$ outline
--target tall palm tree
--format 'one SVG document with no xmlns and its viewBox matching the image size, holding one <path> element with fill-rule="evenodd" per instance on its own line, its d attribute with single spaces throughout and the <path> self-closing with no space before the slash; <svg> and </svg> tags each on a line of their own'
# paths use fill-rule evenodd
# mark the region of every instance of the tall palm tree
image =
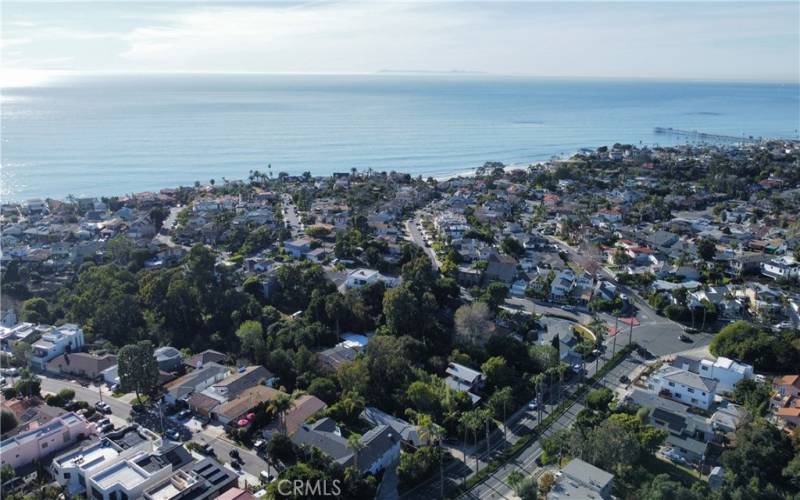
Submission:
<svg viewBox="0 0 800 500">
<path fill-rule="evenodd" d="M 290 395 L 286 394 L 280 394 L 270 402 L 270 406 L 273 412 L 279 416 L 280 427 L 283 434 L 287 433 L 285 418 L 286 412 L 292 407 L 292 399 Z"/>
<path fill-rule="evenodd" d="M 507 421 L 506 414 L 507 406 L 513 402 L 513 394 L 512 390 L 510 386 L 506 386 L 496 392 L 493 398 L 496 402 L 502 406 L 503 416 L 503 421 L 504 439 L 507 443 Z"/>
<path fill-rule="evenodd" d="M 360 452 L 366 447 L 361 440 L 362 436 L 356 433 L 352 433 L 349 437 L 348 435 L 347 444 L 348 446 L 354 454 L 354 467 L 359 471 L 358 464 L 358 459 Z"/>
<path fill-rule="evenodd" d="M 474 439 L 474 450 L 475 456 L 476 472 L 479 471 L 479 455 L 477 451 L 478 431 L 481 427 L 483 423 L 483 419 L 477 410 L 466 411 L 462 416 L 462 424 L 467 429 L 472 432 Z"/>
</svg>

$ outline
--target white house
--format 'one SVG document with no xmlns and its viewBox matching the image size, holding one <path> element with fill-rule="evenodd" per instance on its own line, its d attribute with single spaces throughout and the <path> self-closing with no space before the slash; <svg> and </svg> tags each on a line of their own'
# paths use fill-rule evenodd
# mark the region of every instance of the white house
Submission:
<svg viewBox="0 0 800 500">
<path fill-rule="evenodd" d="M 360 268 L 349 273 L 346 279 L 345 284 L 347 288 L 358 288 L 376 283 L 380 277 L 380 271 Z"/>
<path fill-rule="evenodd" d="M 713 402 L 716 392 L 717 380 L 706 378 L 687 370 L 667 365 L 654 372 L 648 382 L 648 388 L 652 391 L 688 405 L 707 410 Z"/>
<path fill-rule="evenodd" d="M 74 324 L 65 324 L 49 332 L 42 335 L 40 339 L 33 344 L 30 359 L 31 366 L 40 370 L 44 370 L 48 362 L 56 357 L 68 352 L 77 352 L 85 345 L 84 334 L 81 328 Z"/>
<path fill-rule="evenodd" d="M 735 384 L 743 379 L 749 379 L 753 378 L 753 366 L 737 362 L 725 357 L 719 357 L 714 360 L 704 359 L 696 359 L 678 355 L 672 363 L 672 367 L 681 368 L 706 378 L 714 379 L 717 383 L 716 387 L 718 392 L 729 392 L 733 391 Z"/>
<path fill-rule="evenodd" d="M 796 280 L 800 278 L 800 264 L 791 257 L 789 256 L 784 256 L 761 263 L 761 268 L 762 274 L 771 278 L 778 280 Z"/>
<path fill-rule="evenodd" d="M 354 288 L 359 288 L 373 284 L 379 281 L 383 281 L 386 286 L 390 288 L 397 286 L 399 280 L 395 278 L 384 276 L 378 271 L 364 268 L 360 268 L 354 270 L 349 273 L 345 281 L 345 287 L 349 289 Z"/>
</svg>

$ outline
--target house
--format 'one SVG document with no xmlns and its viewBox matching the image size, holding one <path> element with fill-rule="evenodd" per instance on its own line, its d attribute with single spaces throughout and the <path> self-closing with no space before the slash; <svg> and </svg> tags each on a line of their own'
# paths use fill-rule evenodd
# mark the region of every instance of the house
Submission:
<svg viewBox="0 0 800 500">
<path fill-rule="evenodd" d="M 376 474 L 390 465 L 400 456 L 400 437 L 389 426 L 383 425 L 376 426 L 365 433 L 359 440 L 361 444 L 361 450 L 356 455 L 350 447 L 347 440 L 342 435 L 335 421 L 330 418 L 326 417 L 311 424 L 303 424 L 291 437 L 292 442 L 298 446 L 305 446 L 317 448 L 338 463 L 346 467 L 352 466 L 356 467 L 364 474 Z"/>
<path fill-rule="evenodd" d="M 349 345 L 343 342 L 331 348 L 322 351 L 318 353 L 318 359 L 323 366 L 334 371 L 341 365 L 354 360 L 360 351 L 360 350 Z"/>
<path fill-rule="evenodd" d="M 688 460 L 695 462 L 701 460 L 707 449 L 707 445 L 714 437 L 714 430 L 711 419 L 689 412 L 687 406 L 640 389 L 635 388 L 625 396 L 624 401 L 647 409 L 647 423 L 667 432 L 666 444 L 674 449 Z"/>
<path fill-rule="evenodd" d="M 666 365 L 652 373 L 648 382 L 648 388 L 652 391 L 675 400 L 707 411 L 713 402 L 716 392 L 717 380 L 706 378 L 687 370 Z"/>
<path fill-rule="evenodd" d="M 156 349 L 154 353 L 158 366 L 159 370 L 167 372 L 172 372 L 178 369 L 182 363 L 181 353 L 176 348 L 169 346 L 164 346 Z"/>
<path fill-rule="evenodd" d="M 54 373 L 72 375 L 86 378 L 92 380 L 102 377 L 102 372 L 108 368 L 117 365 L 117 359 L 115 355 L 111 354 L 98 355 L 87 353 L 78 352 L 70 354 L 63 354 L 53 359 L 47 363 L 46 371 Z"/>
<path fill-rule="evenodd" d="M 259 365 L 253 366 L 243 367 L 239 368 L 237 372 L 211 385 L 210 391 L 223 397 L 228 400 L 235 398 L 245 390 L 265 382 L 268 386 L 274 379 L 274 375 L 264 367 Z"/>
<path fill-rule="evenodd" d="M 204 392 L 192 392 L 185 400 L 188 407 L 194 412 L 204 417 L 211 417 L 213 410 L 225 402 L 225 399 L 217 395 L 211 395 Z"/>
<path fill-rule="evenodd" d="M 789 256 L 783 256 L 767 261 L 761 263 L 761 273 L 765 276 L 769 277 L 775 280 L 796 280 L 800 279 L 800 264 L 791 257 Z"/>
<path fill-rule="evenodd" d="M 753 379 L 753 366 L 746 364 L 737 362 L 725 357 L 719 357 L 714 360 L 693 358 L 680 355 L 675 358 L 671 364 L 674 367 L 681 368 L 704 377 L 717 380 L 717 392 L 732 392 L 736 383 L 743 379 Z"/>
<path fill-rule="evenodd" d="M 483 374 L 480 372 L 456 363 L 449 363 L 446 373 L 449 375 L 445 378 L 445 382 L 451 389 L 467 393 L 471 400 L 473 405 L 477 404 L 481 398 L 474 393 L 481 390 L 483 386 Z"/>
<path fill-rule="evenodd" d="M 217 500 L 254 500 L 258 498 L 248 491 L 241 489 L 237 487 L 233 487 L 217 497 Z"/>
<path fill-rule="evenodd" d="M 225 378 L 229 372 L 227 367 L 214 363 L 210 363 L 200 368 L 193 371 L 165 385 L 166 392 L 164 397 L 166 402 L 170 404 L 174 404 L 179 400 L 184 400 L 191 394 L 195 392 L 200 392 Z"/>
<path fill-rule="evenodd" d="M 559 499 L 566 498 L 575 499 L 579 498 L 586 499 L 597 498 L 608 499 L 612 498 L 613 475 L 578 458 L 575 458 L 562 468 L 553 489 L 547 496 L 551 499 Z"/>
<path fill-rule="evenodd" d="M 85 345 L 83 329 L 74 324 L 66 324 L 56 328 L 49 332 L 42 335 L 40 339 L 33 344 L 33 349 L 30 356 L 30 363 L 33 368 L 40 370 L 44 370 L 48 362 L 58 356 L 67 352 L 77 352 Z"/>
<path fill-rule="evenodd" d="M 351 271 L 347 276 L 344 285 L 347 289 L 359 288 L 373 284 L 381 280 L 388 288 L 396 287 L 399 283 L 399 278 L 394 278 L 382 275 L 379 271 L 361 268 Z"/>
<path fill-rule="evenodd" d="M 197 369 L 211 362 L 221 364 L 225 361 L 226 355 L 220 352 L 214 350 L 208 349 L 192 356 L 183 362 L 188 367 Z"/>
<path fill-rule="evenodd" d="M 362 412 L 360 417 L 374 426 L 384 425 L 389 427 L 405 442 L 415 446 L 420 446 L 427 443 L 421 438 L 419 430 L 416 426 L 400 418 L 388 414 L 374 407 L 366 407 Z"/>
<path fill-rule="evenodd" d="M 4 440 L 0 441 L 0 463 L 7 464 L 16 470 L 37 460 L 41 460 L 70 445 L 89 436 L 95 432 L 95 426 L 82 417 L 71 412 L 55 418 L 45 425 L 37 427 Z"/>
<path fill-rule="evenodd" d="M 800 406 L 795 402 L 800 401 L 800 375 L 784 375 L 773 380 L 772 387 L 774 393 L 771 400 L 771 407 L 778 408 L 792 406 Z"/>
<path fill-rule="evenodd" d="M 730 402 L 725 400 L 711 416 L 711 420 L 712 428 L 716 431 L 724 433 L 734 433 L 741 423 L 745 418 L 746 413 L 742 406 Z"/>
<path fill-rule="evenodd" d="M 293 257 L 297 259 L 303 256 L 310 251 L 311 247 L 311 240 L 304 238 L 284 242 L 284 247 L 285 251 Z"/>
<path fill-rule="evenodd" d="M 214 408 L 211 413 L 211 416 L 223 424 L 228 424 L 239 420 L 261 403 L 265 403 L 276 399 L 282 392 L 267 386 L 261 385 L 256 385 L 245 390 L 235 398 Z"/>
<path fill-rule="evenodd" d="M 349 289 L 358 288 L 376 283 L 380 277 L 380 271 L 360 268 L 352 271 L 347 276 L 345 282 L 345 287 Z"/>
<path fill-rule="evenodd" d="M 494 254 L 489 257 L 487 266 L 484 275 L 486 282 L 498 281 L 510 285 L 516 276 L 517 268 L 517 261 L 513 257 L 506 255 Z"/>
<path fill-rule="evenodd" d="M 307 419 L 328 407 L 324 402 L 315 396 L 307 395 L 301 395 L 292 401 L 292 405 L 290 409 L 284 417 L 286 432 L 289 436 L 293 435 Z M 263 436 L 268 439 L 276 429 L 276 425 L 274 423 L 263 431 Z"/>
<path fill-rule="evenodd" d="M 800 427 L 800 407 L 786 407 L 784 408 L 780 408 L 775 411 L 775 417 L 782 421 L 786 428 L 792 430 L 796 429 Z"/>
</svg>

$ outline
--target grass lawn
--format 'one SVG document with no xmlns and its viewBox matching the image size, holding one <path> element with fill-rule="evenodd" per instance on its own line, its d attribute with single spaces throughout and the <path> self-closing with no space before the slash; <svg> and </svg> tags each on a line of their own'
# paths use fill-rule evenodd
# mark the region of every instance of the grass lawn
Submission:
<svg viewBox="0 0 800 500">
<path fill-rule="evenodd" d="M 698 477 L 698 472 L 679 465 L 667 460 L 655 456 L 651 456 L 645 461 L 644 465 L 647 470 L 654 474 L 667 474 L 673 479 L 679 481 L 689 488 L 694 482 L 701 481 Z"/>
</svg>

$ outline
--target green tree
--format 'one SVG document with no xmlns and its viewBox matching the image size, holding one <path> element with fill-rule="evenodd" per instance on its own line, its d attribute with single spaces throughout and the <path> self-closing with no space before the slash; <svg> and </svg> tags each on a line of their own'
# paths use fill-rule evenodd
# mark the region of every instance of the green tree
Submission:
<svg viewBox="0 0 800 500">
<path fill-rule="evenodd" d="M 280 425 L 281 433 L 286 434 L 287 433 L 285 417 L 286 413 L 292 408 L 292 398 L 287 394 L 280 394 L 270 402 L 270 407 L 274 413 L 278 416 Z"/>
<path fill-rule="evenodd" d="M 3 435 L 17 427 L 18 423 L 17 419 L 13 412 L 4 408 L 0 412 L 0 427 L 2 430 Z"/>
<path fill-rule="evenodd" d="M 709 238 L 701 238 L 696 245 L 697 253 L 703 260 L 707 261 L 711 261 L 714 257 L 716 253 L 716 242 Z"/>
<path fill-rule="evenodd" d="M 518 240 L 514 238 L 509 236 L 504 239 L 501 244 L 501 250 L 507 254 L 518 258 L 526 252 L 523 246 Z"/>
<path fill-rule="evenodd" d="M 360 454 L 366 447 L 362 440 L 362 436 L 357 433 L 353 433 L 348 436 L 347 441 L 347 445 L 349 449 L 353 452 L 354 466 L 359 471 L 358 459 Z"/>
<path fill-rule="evenodd" d="M 317 377 L 311 381 L 306 391 L 317 397 L 328 404 L 332 404 L 337 400 L 338 394 L 336 383 L 328 377 Z"/>
<path fill-rule="evenodd" d="M 118 351 L 118 373 L 120 380 L 120 389 L 124 392 L 134 391 L 139 401 L 141 393 L 150 393 L 158 386 L 159 372 L 157 363 L 154 354 L 154 347 L 150 341 L 141 341 L 137 343 L 124 346 Z"/>
<path fill-rule="evenodd" d="M 760 383 L 752 379 L 742 379 L 735 384 L 732 396 L 734 402 L 747 408 L 753 415 L 760 416 L 764 416 L 769 408 L 771 394 L 771 388 L 765 384 Z"/>
<path fill-rule="evenodd" d="M 590 409 L 596 411 L 605 412 L 609 412 L 609 405 L 614 397 L 613 392 L 607 388 L 601 388 L 603 389 L 592 390 L 586 397 L 586 406 Z"/>
<path fill-rule="evenodd" d="M 236 332 L 236 336 L 239 338 L 241 347 L 240 350 L 242 354 L 247 354 L 254 360 L 264 360 L 266 356 L 266 341 L 261 323 L 258 321 L 249 320 L 242 323 Z"/>
<path fill-rule="evenodd" d="M 15 477 L 15 472 L 11 465 L 7 463 L 3 463 L 0 467 L 0 483 L 5 483 L 9 481 Z M 9 428 L 4 428 L 4 432 L 10 431 L 12 427 L 7 427 Z M 2 410 L 4 416 L 7 410 Z"/>
<path fill-rule="evenodd" d="M 38 297 L 34 297 L 23 302 L 21 310 L 20 318 L 22 321 L 34 323 L 48 323 L 50 319 L 49 308 L 48 302 L 44 298 Z"/>
<path fill-rule="evenodd" d="M 484 294 L 481 298 L 482 301 L 486 302 L 490 309 L 490 310 L 495 311 L 499 310 L 499 307 L 504 303 L 508 293 L 508 289 L 505 284 L 498 282 L 493 282 L 488 285 Z"/>
<path fill-rule="evenodd" d="M 501 356 L 493 356 L 481 365 L 481 370 L 485 375 L 488 388 L 492 389 L 507 386 L 513 385 L 516 378 L 513 368 L 509 367 L 505 358 Z"/>
<path fill-rule="evenodd" d="M 725 480 L 723 486 L 723 491 L 731 493 L 738 490 L 755 491 L 764 490 L 769 486 L 777 486 L 785 485 L 785 478 L 782 472 L 792 459 L 794 453 L 789 439 L 784 433 L 763 419 L 757 419 L 737 429 L 734 449 L 725 451 L 722 455 L 722 463 L 726 470 Z"/>
</svg>

